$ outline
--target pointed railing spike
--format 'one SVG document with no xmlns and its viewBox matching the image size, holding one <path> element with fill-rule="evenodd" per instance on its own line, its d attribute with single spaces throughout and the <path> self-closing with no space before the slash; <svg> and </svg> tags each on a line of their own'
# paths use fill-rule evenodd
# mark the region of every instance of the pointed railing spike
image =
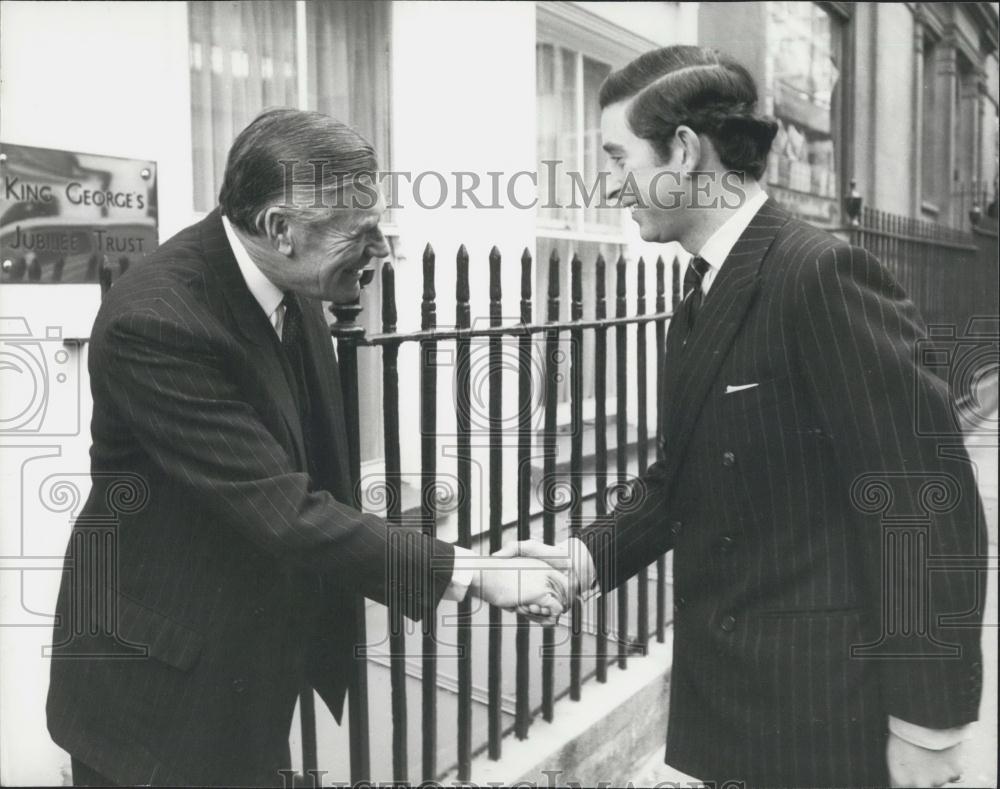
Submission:
<svg viewBox="0 0 1000 789">
<path fill-rule="evenodd" d="M 392 333 L 396 331 L 397 319 L 397 311 L 395 297 L 395 277 L 394 268 L 391 262 L 387 260 L 382 267 L 382 332 L 387 333 Z"/>
</svg>

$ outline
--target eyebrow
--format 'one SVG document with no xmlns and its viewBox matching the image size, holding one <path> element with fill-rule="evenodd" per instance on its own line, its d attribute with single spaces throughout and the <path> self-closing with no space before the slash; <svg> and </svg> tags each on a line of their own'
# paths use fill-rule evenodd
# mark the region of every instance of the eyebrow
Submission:
<svg viewBox="0 0 1000 789">
<path fill-rule="evenodd" d="M 369 216 L 358 222 L 354 229 L 358 234 L 367 232 L 375 228 L 379 223 L 381 217 Z"/>
<path fill-rule="evenodd" d="M 601 146 L 605 152 L 609 154 L 618 154 L 623 152 L 623 148 L 617 144 L 611 143 L 606 143 Z"/>
</svg>

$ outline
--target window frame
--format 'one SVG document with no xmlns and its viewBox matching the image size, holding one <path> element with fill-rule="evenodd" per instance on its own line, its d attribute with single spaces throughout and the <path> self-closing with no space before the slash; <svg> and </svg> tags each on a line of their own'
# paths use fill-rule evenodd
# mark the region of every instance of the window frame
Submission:
<svg viewBox="0 0 1000 789">
<path fill-rule="evenodd" d="M 629 31 L 579 6 L 560 3 L 536 3 L 536 45 L 547 44 L 554 47 L 556 52 L 561 48 L 573 52 L 576 57 L 575 93 L 576 133 L 581 143 L 577 148 L 577 172 L 584 172 L 584 58 L 607 64 L 613 70 L 620 68 L 644 52 L 659 48 L 660 44 Z M 585 207 L 574 208 L 575 227 L 567 227 L 565 223 L 535 218 L 535 247 L 545 240 L 585 244 L 605 244 L 618 246 L 624 255 L 628 253 L 629 240 L 626 231 L 624 211 L 618 228 L 592 224 L 588 227 L 585 218 Z M 571 411 L 569 402 L 558 402 L 556 410 L 556 429 L 565 429 L 571 423 Z M 585 429 L 593 430 L 593 415 L 596 410 L 596 399 L 588 396 L 581 405 L 585 416 Z M 608 424 L 613 424 L 617 414 L 617 403 L 612 390 L 605 401 Z M 614 261 L 608 260 L 608 278 L 614 277 Z M 609 306 L 613 310 L 613 292 L 609 292 Z M 548 265 L 546 256 L 538 265 Z"/>
<path fill-rule="evenodd" d="M 850 189 L 850 182 L 854 176 L 855 158 L 853 127 L 855 86 L 855 36 L 854 11 L 851 3 L 812 0 L 811 4 L 829 16 L 831 23 L 839 27 L 840 46 L 838 54 L 840 59 L 839 76 L 831 98 L 831 107 L 836 104 L 839 115 L 838 123 L 831 125 L 830 134 L 837 160 L 834 166 L 835 195 L 831 198 L 803 192 L 771 182 L 766 171 L 764 177 L 765 187 L 771 190 L 776 200 L 787 192 L 791 195 L 798 194 L 829 201 L 835 214 L 824 226 L 832 229 L 838 227 L 843 221 L 843 202 Z M 769 95 L 769 102 L 774 102 L 774 84 L 759 85 L 762 95 Z M 766 111 L 777 116 L 771 103 L 767 105 Z M 773 75 L 769 72 L 764 80 L 773 80 Z M 765 30 L 770 23 L 769 18 L 764 20 Z"/>
<path fill-rule="evenodd" d="M 295 21 L 296 107 L 309 109 L 309 52 L 307 14 L 307 5 L 310 0 L 294 0 Z M 390 149 L 379 153 L 383 158 L 391 155 L 392 123 L 392 97 L 393 93 L 392 76 L 391 46 L 386 51 L 387 65 L 386 72 L 388 81 L 387 92 L 389 97 L 388 122 Z M 380 224 L 383 234 L 398 242 L 400 232 L 391 208 L 388 208 Z M 190 171 L 192 188 L 189 194 L 192 218 L 196 221 L 203 219 L 214 209 L 204 211 L 196 208 L 194 190 L 194 166 L 193 157 L 188 156 L 188 164 Z M 387 40 L 392 40 L 393 15 L 389 13 L 388 18 Z M 189 30 L 186 37 L 190 57 L 191 36 Z M 381 161 L 381 167 L 388 169 L 389 161 Z M 186 7 L 198 0 L 187 0 Z M 186 24 L 190 24 L 190 15 L 186 14 Z M 190 114 L 191 100 L 188 104 Z"/>
<path fill-rule="evenodd" d="M 574 94 L 575 133 L 580 143 L 577 147 L 576 171 L 583 174 L 585 161 L 584 130 L 584 58 L 606 64 L 614 71 L 644 52 L 659 47 L 657 43 L 629 31 L 583 8 L 565 3 L 536 3 L 536 44 L 546 44 L 573 52 L 576 59 Z M 561 240 L 627 245 L 624 217 L 617 228 L 592 223 L 589 228 L 585 216 L 585 207 L 574 208 L 574 226 L 551 220 L 536 219 L 536 243 L 539 236 Z"/>
</svg>

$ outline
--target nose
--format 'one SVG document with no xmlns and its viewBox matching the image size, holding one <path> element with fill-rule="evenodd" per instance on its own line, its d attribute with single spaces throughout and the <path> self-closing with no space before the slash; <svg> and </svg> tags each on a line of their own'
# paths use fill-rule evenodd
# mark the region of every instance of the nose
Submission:
<svg viewBox="0 0 1000 789">
<path fill-rule="evenodd" d="M 391 250 L 385 237 L 379 228 L 373 231 L 372 237 L 366 245 L 365 250 L 365 256 L 369 258 L 384 258 L 389 256 Z"/>
<path fill-rule="evenodd" d="M 608 191 L 606 195 L 606 198 L 611 201 L 617 200 L 619 198 L 623 184 L 622 179 L 613 173 L 609 175 L 607 181 Z"/>
</svg>

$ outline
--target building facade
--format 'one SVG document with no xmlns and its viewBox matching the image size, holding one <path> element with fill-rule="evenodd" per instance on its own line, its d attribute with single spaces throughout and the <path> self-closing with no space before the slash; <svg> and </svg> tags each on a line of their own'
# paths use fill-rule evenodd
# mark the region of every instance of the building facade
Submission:
<svg viewBox="0 0 1000 789">
<path fill-rule="evenodd" d="M 781 123 L 767 171 L 769 190 L 782 204 L 811 221 L 833 228 L 844 223 L 843 202 L 853 179 L 865 203 L 892 214 L 966 229 L 974 204 L 983 212 L 996 197 L 998 134 L 997 8 L 989 3 L 819 3 L 769 2 L 741 4 L 699 3 L 699 42 L 732 52 L 748 66 L 762 88 L 765 107 Z"/>
</svg>

